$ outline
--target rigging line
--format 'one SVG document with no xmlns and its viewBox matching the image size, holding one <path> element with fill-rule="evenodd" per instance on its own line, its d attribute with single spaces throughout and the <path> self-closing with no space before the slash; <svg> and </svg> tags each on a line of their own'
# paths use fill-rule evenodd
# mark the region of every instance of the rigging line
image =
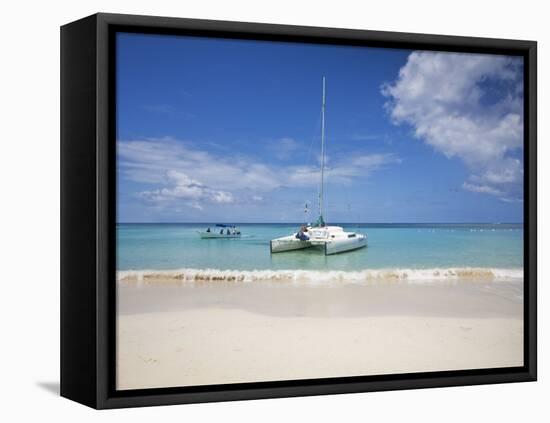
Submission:
<svg viewBox="0 0 550 423">
<path fill-rule="evenodd" d="M 322 96 L 321 135 L 321 170 L 319 204 L 319 213 L 320 219 L 323 219 L 324 185 L 325 158 L 325 128 L 326 96 L 326 91 L 325 78 L 323 75 L 322 84 Z"/>
<path fill-rule="evenodd" d="M 318 133 L 321 123 L 321 118 L 322 110 L 318 112 L 317 120 L 314 127 L 313 132 L 306 157 L 305 165 L 308 170 L 312 168 L 313 161 L 314 157 L 312 153 L 314 143 L 316 141 L 320 143 L 320 137 Z M 310 198 L 306 200 L 310 205 L 315 202 Z M 317 198 L 319 194 L 319 187 L 317 187 Z"/>
<path fill-rule="evenodd" d="M 321 169 L 320 200 L 319 204 L 320 210 L 319 212 L 321 217 L 325 220 L 324 212 L 329 209 L 327 208 L 328 203 L 325 199 L 325 195 L 328 190 L 325 186 L 324 180 L 326 163 L 327 148 L 326 113 L 326 97 L 325 78 L 323 75 L 323 91 L 321 113 Z M 328 197 L 330 198 L 330 194 Z"/>
<path fill-rule="evenodd" d="M 318 137 L 320 142 L 320 138 L 318 133 L 317 133 L 321 124 L 321 115 L 322 111 L 320 111 L 318 115 L 318 117 L 317 121 L 315 125 L 314 134 L 315 135 L 312 135 L 311 141 L 308 150 L 306 163 L 308 167 L 311 164 L 312 154 L 312 149 L 313 145 Z"/>
</svg>

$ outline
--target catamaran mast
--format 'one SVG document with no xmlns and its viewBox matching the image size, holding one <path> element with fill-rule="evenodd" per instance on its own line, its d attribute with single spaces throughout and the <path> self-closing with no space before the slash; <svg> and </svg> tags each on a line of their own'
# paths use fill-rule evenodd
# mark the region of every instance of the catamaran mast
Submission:
<svg viewBox="0 0 550 423">
<path fill-rule="evenodd" d="M 323 76 L 323 84 L 322 107 L 321 130 L 321 176 L 319 196 L 319 209 L 320 223 L 324 222 L 323 215 L 323 208 L 324 186 L 324 171 L 325 153 L 324 149 L 325 127 L 325 112 L 326 102 L 325 81 L 325 77 Z"/>
</svg>

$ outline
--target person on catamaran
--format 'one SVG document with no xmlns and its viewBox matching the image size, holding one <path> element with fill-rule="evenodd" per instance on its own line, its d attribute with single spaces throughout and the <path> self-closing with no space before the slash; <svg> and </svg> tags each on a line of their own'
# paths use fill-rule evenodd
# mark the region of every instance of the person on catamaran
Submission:
<svg viewBox="0 0 550 423">
<path fill-rule="evenodd" d="M 301 226 L 301 227 L 297 234 L 296 233 L 296 238 L 302 241 L 306 241 L 309 240 L 309 236 L 306 233 L 308 230 L 306 226 Z"/>
</svg>

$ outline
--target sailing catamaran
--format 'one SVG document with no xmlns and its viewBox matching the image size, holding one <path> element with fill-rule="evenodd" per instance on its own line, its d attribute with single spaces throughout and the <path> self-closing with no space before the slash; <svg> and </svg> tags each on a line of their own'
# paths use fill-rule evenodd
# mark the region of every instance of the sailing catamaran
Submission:
<svg viewBox="0 0 550 423">
<path fill-rule="evenodd" d="M 275 253 L 303 249 L 313 247 L 320 247 L 324 249 L 324 254 L 329 255 L 358 249 L 367 246 L 367 237 L 363 234 L 352 232 L 345 232 L 342 227 L 336 226 L 327 226 L 324 220 L 323 216 L 325 152 L 324 144 L 325 140 L 325 112 L 326 102 L 325 77 L 323 77 L 322 113 L 321 122 L 321 166 L 320 179 L 319 202 L 319 216 L 316 223 L 302 226 L 298 232 L 292 235 L 274 239 L 270 241 L 270 249 L 271 253 Z"/>
</svg>

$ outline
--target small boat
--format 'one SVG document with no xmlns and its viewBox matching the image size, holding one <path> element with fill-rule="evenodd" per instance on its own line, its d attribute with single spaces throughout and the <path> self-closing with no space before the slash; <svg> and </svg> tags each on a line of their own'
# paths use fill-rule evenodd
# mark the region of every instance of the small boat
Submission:
<svg viewBox="0 0 550 423">
<path fill-rule="evenodd" d="M 198 231 L 199 235 L 202 239 L 211 239 L 234 238 L 240 238 L 241 234 L 240 230 L 234 225 L 220 224 L 216 224 L 214 228 L 209 227 L 204 231 Z"/>
<path fill-rule="evenodd" d="M 315 224 L 304 225 L 295 233 L 291 235 L 274 239 L 270 241 L 270 253 L 276 253 L 297 250 L 314 247 L 320 248 L 324 251 L 325 255 L 330 255 L 355 250 L 367 246 L 367 235 L 354 232 L 346 232 L 341 226 L 330 226 L 325 223 L 323 215 L 324 179 L 325 155 L 324 147 L 325 129 L 325 79 L 323 76 L 323 85 L 321 131 L 321 177 L 319 195 L 319 216 Z"/>
</svg>

